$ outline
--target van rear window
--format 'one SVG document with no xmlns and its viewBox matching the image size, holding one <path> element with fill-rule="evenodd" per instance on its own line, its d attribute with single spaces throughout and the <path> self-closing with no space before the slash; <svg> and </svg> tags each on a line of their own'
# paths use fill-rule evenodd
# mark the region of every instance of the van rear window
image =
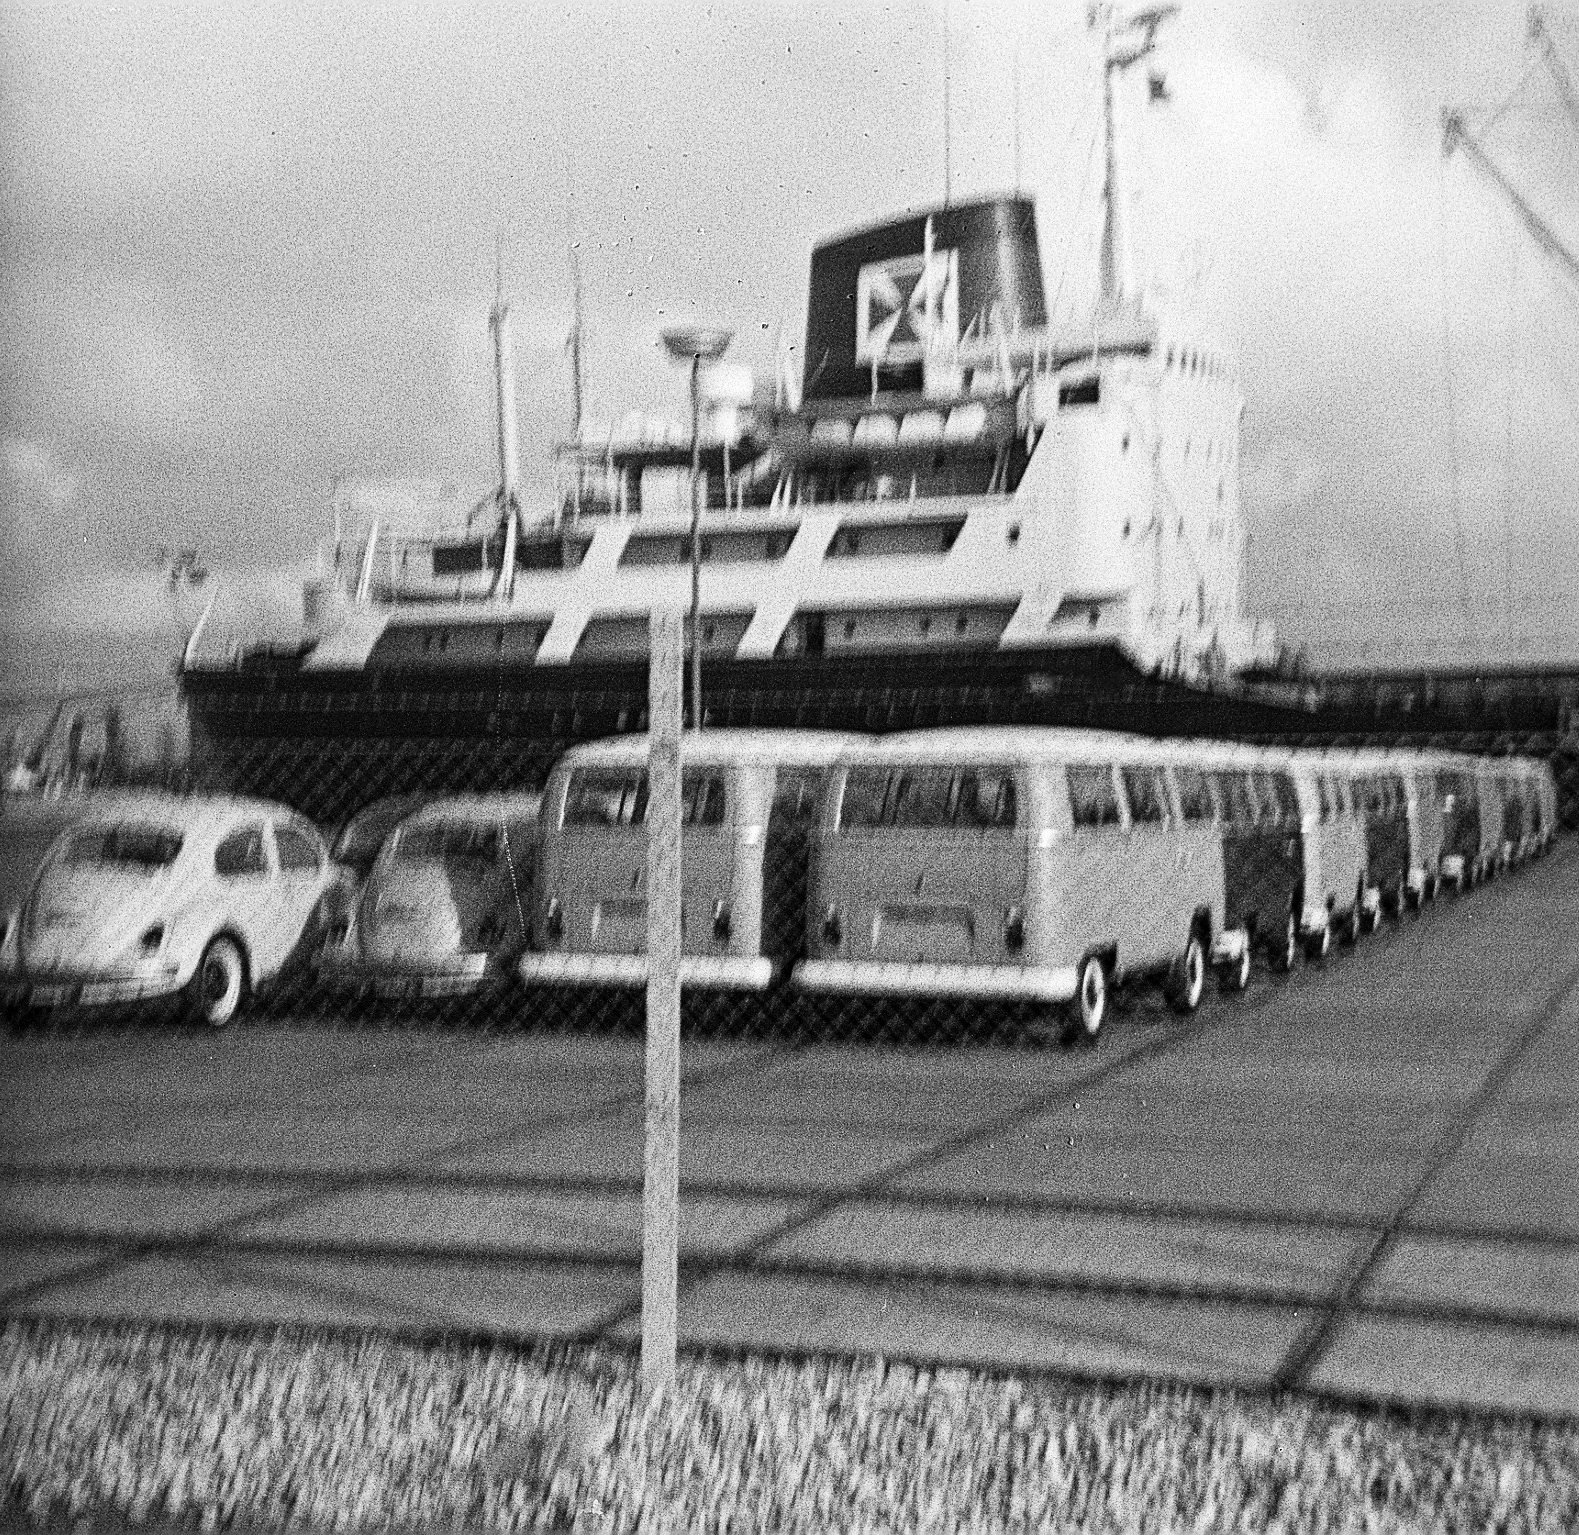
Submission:
<svg viewBox="0 0 1579 1535">
<path fill-rule="evenodd" d="M 1154 824 L 1166 822 L 1170 814 L 1163 775 L 1161 768 L 1145 767 L 1123 767 L 1121 771 L 1132 822 L 1138 824 Z"/>
<path fill-rule="evenodd" d="M 1073 823 L 1077 828 L 1117 826 L 1121 818 L 1112 767 L 1107 766 L 1077 765 L 1067 768 L 1068 785 Z"/>
<path fill-rule="evenodd" d="M 847 775 L 839 819 L 842 827 L 964 828 L 987 829 L 1013 828 L 1017 823 L 1017 796 L 1012 770 L 1005 768 L 959 769 L 947 767 L 911 767 L 896 769 L 853 768 Z"/>
<path fill-rule="evenodd" d="M 1215 809 L 1209 779 L 1203 770 L 1188 768 L 1175 768 L 1174 775 L 1182 817 L 1186 821 L 1209 821 L 1215 818 Z"/>
<path fill-rule="evenodd" d="M 1256 798 L 1247 772 L 1236 770 L 1220 772 L 1217 776 L 1218 791 L 1225 818 L 1231 824 L 1241 826 L 1253 826 L 1259 818 Z"/>
<path fill-rule="evenodd" d="M 647 774 L 644 770 L 585 769 L 574 771 L 568 784 L 562 826 L 641 826 L 645 821 L 648 796 Z M 697 771 L 682 774 L 682 826 L 719 826 L 725 822 L 727 798 L 723 776 L 717 773 Z"/>
</svg>

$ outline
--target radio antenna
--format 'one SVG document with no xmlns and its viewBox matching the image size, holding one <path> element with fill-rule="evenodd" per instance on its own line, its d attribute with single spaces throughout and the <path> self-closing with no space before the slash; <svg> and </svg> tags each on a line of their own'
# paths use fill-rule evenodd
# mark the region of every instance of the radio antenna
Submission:
<svg viewBox="0 0 1579 1535">
<path fill-rule="evenodd" d="M 949 0 L 945 0 L 943 14 L 943 82 L 944 154 L 944 208 L 949 208 L 951 201 L 951 73 L 950 50 L 950 9 Z"/>
</svg>

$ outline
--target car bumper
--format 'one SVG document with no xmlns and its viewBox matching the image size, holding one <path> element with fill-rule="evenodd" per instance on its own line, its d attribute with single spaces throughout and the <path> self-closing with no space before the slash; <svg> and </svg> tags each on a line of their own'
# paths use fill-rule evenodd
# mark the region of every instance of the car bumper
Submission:
<svg viewBox="0 0 1579 1535">
<path fill-rule="evenodd" d="M 14 970 L 0 973 L 0 1000 L 10 1006 L 42 1008 L 95 1007 L 158 999 L 179 993 L 185 981 L 176 965 L 168 962 L 129 972 L 110 973 L 87 971 L 35 973 Z"/>
<path fill-rule="evenodd" d="M 648 980 L 648 962 L 645 954 L 556 954 L 534 953 L 524 956 L 516 969 L 522 980 L 530 984 L 596 987 L 639 987 Z M 680 959 L 681 985 L 697 989 L 763 991 L 773 980 L 773 962 L 763 956 L 685 956 Z"/>
<path fill-rule="evenodd" d="M 979 965 L 815 960 L 801 963 L 794 972 L 794 983 L 801 989 L 813 992 L 858 995 L 904 995 L 1058 1002 L 1066 1001 L 1077 995 L 1076 967 L 1048 966 Z"/>
<path fill-rule="evenodd" d="M 445 961 L 396 967 L 371 962 L 357 956 L 332 952 L 319 960 L 316 973 L 318 982 L 327 989 L 341 994 L 387 998 L 440 997 L 471 994 L 501 982 L 507 973 L 486 953 L 457 955 Z"/>
</svg>

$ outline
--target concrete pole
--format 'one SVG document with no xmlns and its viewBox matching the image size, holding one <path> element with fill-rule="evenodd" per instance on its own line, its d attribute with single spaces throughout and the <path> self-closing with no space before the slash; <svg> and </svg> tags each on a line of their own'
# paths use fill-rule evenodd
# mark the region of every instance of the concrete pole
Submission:
<svg viewBox="0 0 1579 1535">
<path fill-rule="evenodd" d="M 678 1252 L 678 1174 L 681 905 L 681 726 L 684 625 L 678 611 L 653 611 L 650 621 L 648 804 L 646 1056 L 641 1368 L 644 1391 L 650 1396 L 673 1385 L 676 1363 Z"/>
<path fill-rule="evenodd" d="M 699 371 L 701 357 L 699 353 L 692 357 L 690 388 L 692 417 L 691 518 L 691 729 L 698 732 L 702 725 L 700 586 L 701 544 L 700 522 L 701 512 L 700 495 L 699 414 L 700 410 Z"/>
</svg>

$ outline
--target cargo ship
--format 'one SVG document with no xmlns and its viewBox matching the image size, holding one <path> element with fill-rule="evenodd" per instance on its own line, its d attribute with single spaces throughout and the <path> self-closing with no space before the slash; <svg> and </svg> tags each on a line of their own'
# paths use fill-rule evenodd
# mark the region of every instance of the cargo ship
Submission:
<svg viewBox="0 0 1579 1535">
<path fill-rule="evenodd" d="M 1169 734 L 1268 736 L 1375 733 L 1317 690 L 1270 677 L 1276 639 L 1245 612 L 1238 451 L 1243 398 L 1232 355 L 1184 305 L 1162 305 L 1139 288 L 1124 211 L 1121 98 L 1158 89 L 1151 58 L 1168 6 L 1104 19 L 1102 219 L 1096 292 L 1080 324 L 1049 323 L 1034 202 L 1018 193 L 919 209 L 819 243 L 812 251 L 802 378 L 765 387 L 719 358 L 722 337 L 668 338 L 692 359 L 690 431 L 638 421 L 621 432 L 578 431 L 559 451 L 552 509 L 528 517 L 519 494 L 509 307 L 500 299 L 491 315 L 497 391 L 498 487 L 470 507 L 341 508 L 292 632 L 251 633 L 210 608 L 187 641 L 181 671 L 199 780 L 283 798 L 321 817 L 412 787 L 535 786 L 569 743 L 645 727 L 648 614 L 657 606 L 697 613 L 691 637 L 702 725 L 884 730 L 951 724 L 1077 724 Z M 1412 721 L 1425 725 L 1436 695 L 1422 696 Z"/>
</svg>

